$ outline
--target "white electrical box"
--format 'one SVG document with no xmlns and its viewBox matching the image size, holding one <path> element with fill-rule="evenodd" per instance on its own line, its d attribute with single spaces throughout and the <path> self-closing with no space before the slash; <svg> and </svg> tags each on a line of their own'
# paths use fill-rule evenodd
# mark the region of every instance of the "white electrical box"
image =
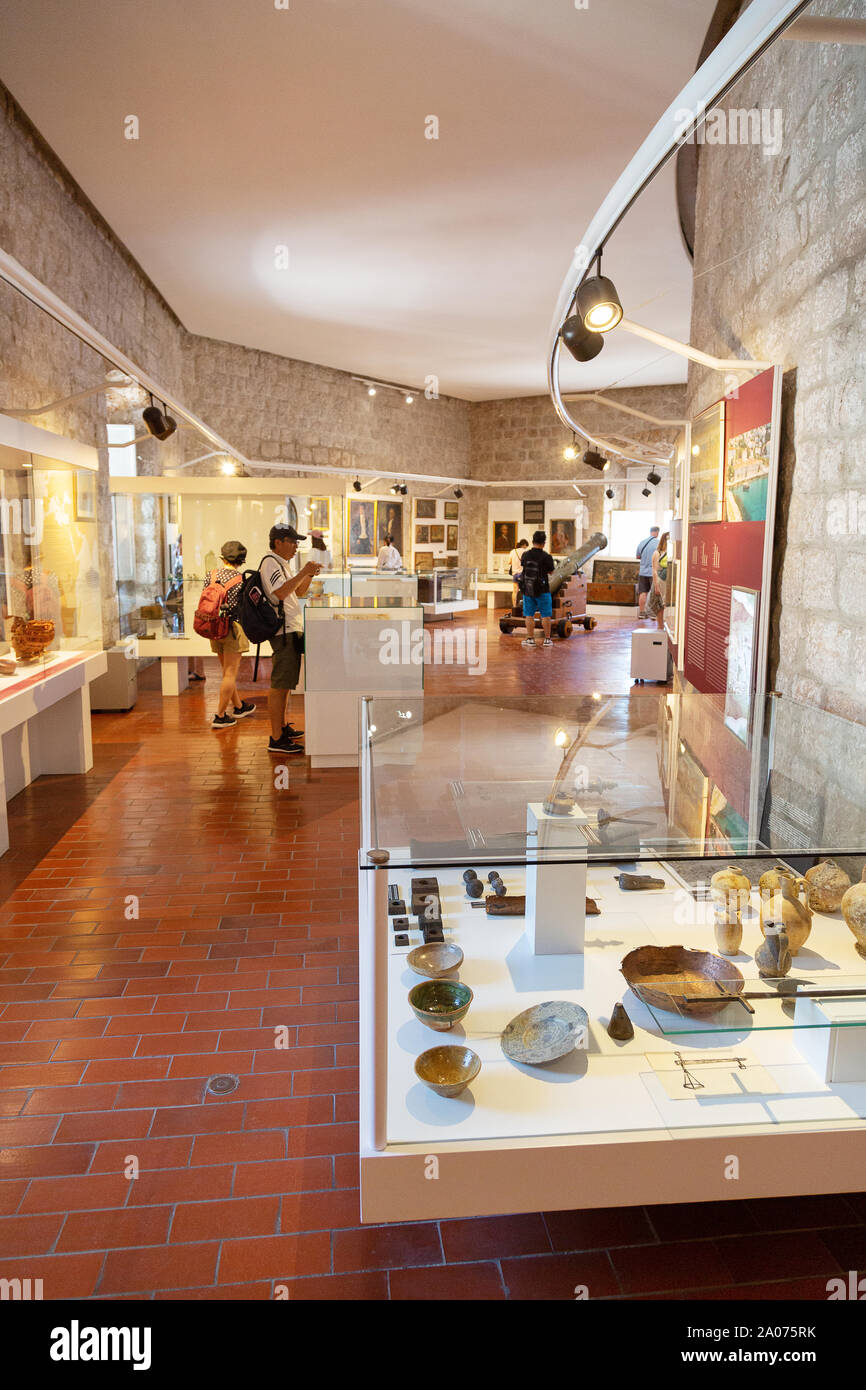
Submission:
<svg viewBox="0 0 866 1390">
<path fill-rule="evenodd" d="M 635 680 L 666 682 L 668 678 L 668 638 L 664 631 L 657 629 L 647 631 L 641 630 L 633 632 L 631 652 L 631 677 Z"/>
<path fill-rule="evenodd" d="M 851 999 L 828 998 L 822 999 L 798 998 L 795 1005 L 794 1038 L 796 1048 L 825 1082 L 866 1082 L 866 995 Z"/>
</svg>

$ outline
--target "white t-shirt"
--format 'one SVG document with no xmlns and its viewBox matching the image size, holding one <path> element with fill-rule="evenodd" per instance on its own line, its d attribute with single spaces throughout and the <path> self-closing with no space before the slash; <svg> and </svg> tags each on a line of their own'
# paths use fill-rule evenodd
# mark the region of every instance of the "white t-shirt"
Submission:
<svg viewBox="0 0 866 1390">
<path fill-rule="evenodd" d="M 520 572 L 522 568 L 522 559 L 526 551 L 515 548 L 510 552 L 508 559 L 508 571 L 513 576 Z"/>
<path fill-rule="evenodd" d="M 282 587 L 292 576 L 288 563 L 272 552 L 263 559 L 260 570 L 266 597 L 276 606 L 279 602 L 273 591 Z M 303 632 L 304 628 L 302 609 L 297 596 L 293 591 L 282 600 L 284 608 L 284 632 Z"/>
<path fill-rule="evenodd" d="M 312 546 L 309 550 L 304 552 L 303 557 L 304 563 L 312 562 L 321 566 L 323 570 L 330 570 L 332 567 L 332 556 L 330 550 L 326 549 L 321 550 Z"/>
<path fill-rule="evenodd" d="M 392 545 L 386 545 L 381 548 L 378 554 L 377 565 L 377 569 L 381 570 L 394 571 L 401 569 L 403 564 L 402 557 L 396 547 Z"/>
</svg>

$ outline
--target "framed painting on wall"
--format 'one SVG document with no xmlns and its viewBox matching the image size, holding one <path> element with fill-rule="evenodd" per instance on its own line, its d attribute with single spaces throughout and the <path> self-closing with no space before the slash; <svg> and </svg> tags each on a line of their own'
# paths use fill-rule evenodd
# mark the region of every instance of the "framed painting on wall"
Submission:
<svg viewBox="0 0 866 1390">
<path fill-rule="evenodd" d="M 415 540 L 416 544 L 421 544 L 425 545 L 429 543 L 430 539 L 430 527 L 426 525 L 416 525 L 415 534 Z"/>
<path fill-rule="evenodd" d="M 727 685 L 725 703 L 724 723 L 742 743 L 748 746 L 752 695 L 754 691 L 758 609 L 758 590 L 733 587 L 731 592 L 730 627 L 727 642 Z"/>
<path fill-rule="evenodd" d="M 415 499 L 415 514 L 416 520 L 421 519 L 435 519 L 437 514 L 437 506 L 436 499 Z"/>
<path fill-rule="evenodd" d="M 548 548 L 550 553 L 554 556 L 560 556 L 568 554 L 575 550 L 575 523 L 573 519 L 551 519 Z"/>
<path fill-rule="evenodd" d="M 430 535 L 430 544 L 445 544 L 445 526 L 440 524 L 435 525 L 431 525 L 429 529 Z"/>
<path fill-rule="evenodd" d="M 432 570 L 434 566 L 434 557 L 432 551 L 420 551 L 415 553 L 414 558 L 416 572 Z"/>
<path fill-rule="evenodd" d="M 447 549 L 450 551 L 456 551 L 458 547 L 458 525 L 448 525 L 447 530 Z"/>
<path fill-rule="evenodd" d="M 325 531 L 330 529 L 330 498 L 314 498 L 310 497 L 309 502 L 309 529 L 319 529 Z"/>
<path fill-rule="evenodd" d="M 377 506 L 377 550 L 385 544 L 384 537 L 390 535 L 394 546 L 402 555 L 403 547 L 403 502 L 393 502 L 389 500 L 379 502 Z"/>
<path fill-rule="evenodd" d="M 770 461 L 772 428 L 769 422 L 729 439 L 726 452 L 724 506 L 726 521 L 757 521 L 766 519 Z"/>
<path fill-rule="evenodd" d="M 693 421 L 691 436 L 692 443 L 689 476 L 688 518 L 690 522 L 715 522 L 722 519 L 724 414 L 724 402 L 719 402 L 703 412 Z"/>
<path fill-rule="evenodd" d="M 492 549 L 494 554 L 507 554 L 515 547 L 517 538 L 517 523 L 513 521 L 497 521 L 492 523 Z"/>
<path fill-rule="evenodd" d="M 349 542 L 347 554 L 351 557 L 373 556 L 376 531 L 375 521 L 376 504 L 373 500 L 359 499 L 348 499 L 348 532 Z"/>
<path fill-rule="evenodd" d="M 73 488 L 74 518 L 77 521 L 93 521 L 96 517 L 96 474 L 88 472 L 73 472 L 72 478 Z"/>
<path fill-rule="evenodd" d="M 459 504 L 455 501 L 446 501 L 444 505 L 444 515 L 446 520 L 457 520 L 459 516 Z"/>
<path fill-rule="evenodd" d="M 523 521 L 524 525 L 530 525 L 543 528 L 545 521 L 545 505 L 543 501 L 523 501 Z"/>
</svg>

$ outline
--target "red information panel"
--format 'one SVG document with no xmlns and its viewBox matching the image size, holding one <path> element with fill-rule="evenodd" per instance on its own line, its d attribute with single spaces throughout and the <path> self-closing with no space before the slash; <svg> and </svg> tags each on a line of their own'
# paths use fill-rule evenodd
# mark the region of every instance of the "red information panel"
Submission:
<svg viewBox="0 0 866 1390">
<path fill-rule="evenodd" d="M 728 641 L 731 629 L 731 588 L 756 591 L 754 622 L 759 622 L 769 486 L 772 479 L 770 426 L 772 417 L 774 372 L 771 368 L 740 387 L 736 394 L 726 397 L 723 521 L 691 523 L 688 533 L 688 552 L 686 556 L 684 673 L 687 680 L 701 693 L 724 693 L 728 688 Z M 763 685 L 764 672 L 757 672 L 757 686 Z"/>
</svg>

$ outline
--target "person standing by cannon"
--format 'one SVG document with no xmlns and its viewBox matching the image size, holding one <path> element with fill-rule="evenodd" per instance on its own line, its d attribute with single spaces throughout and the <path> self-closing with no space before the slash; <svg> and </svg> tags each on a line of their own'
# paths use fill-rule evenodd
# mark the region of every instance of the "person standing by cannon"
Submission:
<svg viewBox="0 0 866 1390">
<path fill-rule="evenodd" d="M 522 644 L 527 647 L 535 647 L 534 629 L 536 612 L 541 618 L 544 635 L 543 646 L 553 646 L 551 634 L 552 606 L 549 577 L 555 568 L 555 560 L 545 549 L 546 533 L 540 530 L 533 533 L 532 546 L 524 552 L 522 561 L 523 595 L 523 611 L 526 623 L 526 637 Z"/>
</svg>

